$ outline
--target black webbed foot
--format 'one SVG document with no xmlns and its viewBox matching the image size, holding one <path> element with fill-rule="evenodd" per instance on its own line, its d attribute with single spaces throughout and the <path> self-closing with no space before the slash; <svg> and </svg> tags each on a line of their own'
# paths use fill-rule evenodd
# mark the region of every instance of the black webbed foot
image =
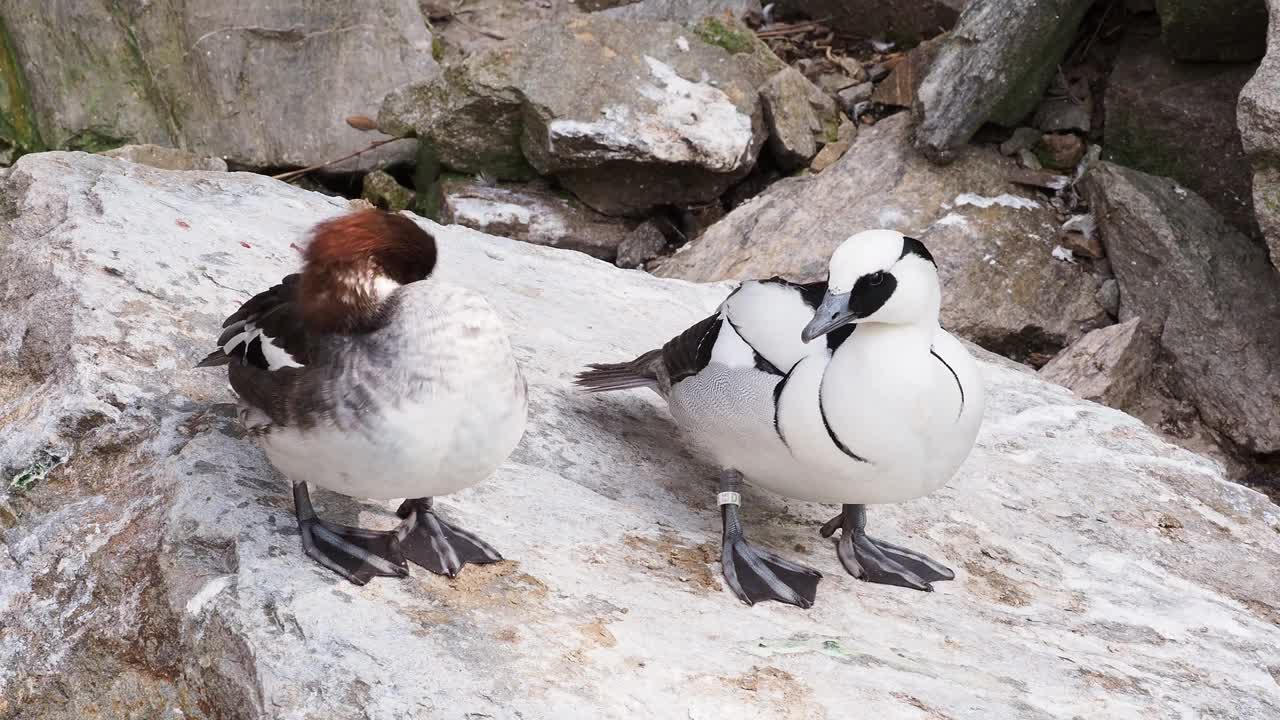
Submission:
<svg viewBox="0 0 1280 720">
<path fill-rule="evenodd" d="M 726 470 L 721 474 L 718 500 L 722 513 L 722 570 L 726 583 L 739 599 L 749 605 L 769 599 L 807 609 L 814 603 L 817 585 L 823 576 L 818 571 L 787 559 L 746 541 L 738 512 L 740 496 L 737 491 L 742 485 L 742 475 L 736 471 Z"/>
<path fill-rule="evenodd" d="M 725 536 L 722 547 L 723 574 L 727 584 L 744 604 L 752 605 L 759 601 L 772 600 L 789 604 L 805 609 L 811 607 L 815 599 L 817 586 L 822 577 L 818 571 L 786 559 L 770 551 L 747 542 L 739 533 L 736 537 Z"/>
<path fill-rule="evenodd" d="M 826 523 L 820 531 L 823 537 L 830 537 L 838 528 L 843 531 L 837 546 L 837 554 L 846 570 L 855 577 L 868 582 L 892 585 L 924 591 L 933 591 L 931 583 L 954 579 L 955 575 L 950 569 L 925 555 L 904 547 L 871 538 L 865 534 L 865 507 L 861 505 L 845 505 L 843 512 Z"/>
<path fill-rule="evenodd" d="M 303 548 L 307 555 L 323 566 L 335 572 L 356 585 L 363 585 L 375 577 L 404 577 L 408 575 L 407 565 L 399 550 L 399 542 L 394 532 L 375 531 L 335 524 L 314 517 L 299 520 Z"/>
<path fill-rule="evenodd" d="M 447 524 L 434 512 L 430 498 L 406 500 L 397 511 L 398 515 L 405 519 L 397 532 L 399 538 L 400 550 L 405 558 L 437 574 L 456 577 L 466 563 L 479 564 L 499 562 L 503 558 L 493 547 L 470 532 Z"/>
</svg>

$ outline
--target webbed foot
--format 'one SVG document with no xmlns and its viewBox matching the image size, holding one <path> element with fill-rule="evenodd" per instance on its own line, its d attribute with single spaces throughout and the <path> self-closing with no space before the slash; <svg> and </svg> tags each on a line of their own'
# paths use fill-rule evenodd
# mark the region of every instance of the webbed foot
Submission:
<svg viewBox="0 0 1280 720">
<path fill-rule="evenodd" d="M 493 547 L 470 532 L 450 525 L 442 520 L 433 510 L 431 497 L 405 500 L 396 513 L 405 520 L 397 531 L 399 538 L 400 550 L 405 558 L 437 574 L 456 577 L 466 563 L 479 564 L 499 562 L 503 558 Z"/>
<path fill-rule="evenodd" d="M 931 583 L 954 579 L 955 575 L 950 569 L 925 555 L 907 548 L 871 538 L 865 534 L 866 514 L 864 505 L 845 505 L 842 513 L 828 521 L 820 531 L 823 537 L 829 537 L 839 528 L 843 532 L 837 546 L 837 554 L 846 570 L 855 577 L 868 582 L 892 585 L 924 591 L 933 591 Z"/>
<path fill-rule="evenodd" d="M 787 559 L 746 541 L 738 512 L 741 497 L 737 491 L 742 485 L 742 476 L 737 471 L 727 470 L 721 473 L 718 500 L 722 513 L 723 530 L 722 541 L 722 570 L 726 583 L 739 599 L 750 606 L 760 601 L 772 600 L 807 609 L 814 603 L 817 585 L 823 576 L 818 571 Z"/>
<path fill-rule="evenodd" d="M 734 537 L 726 536 L 723 541 L 722 550 L 723 574 L 727 584 L 744 604 L 752 605 L 759 601 L 772 600 L 789 604 L 805 609 L 811 607 L 815 599 L 817 586 L 822 576 L 818 571 L 786 559 L 770 551 L 747 542 L 742 535 Z"/>
<path fill-rule="evenodd" d="M 295 507 L 304 551 L 312 559 L 356 585 L 363 585 L 375 577 L 404 577 L 408 575 L 407 565 L 399 549 L 399 541 L 394 532 L 369 530 L 336 524 L 316 518 L 305 483 L 296 483 L 294 487 Z"/>
</svg>

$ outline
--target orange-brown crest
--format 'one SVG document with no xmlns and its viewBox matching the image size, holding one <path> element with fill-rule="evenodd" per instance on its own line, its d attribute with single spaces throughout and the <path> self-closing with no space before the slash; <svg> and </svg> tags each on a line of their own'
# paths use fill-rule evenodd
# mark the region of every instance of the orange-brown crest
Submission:
<svg viewBox="0 0 1280 720">
<path fill-rule="evenodd" d="M 436 261 L 435 239 L 411 220 L 403 216 L 379 210 L 362 210 L 322 222 L 314 228 L 311 241 L 304 253 L 304 268 L 299 292 L 302 315 L 309 327 L 318 332 L 362 332 L 377 327 L 382 300 L 380 291 L 392 283 L 402 285 L 424 279 L 431 273 Z"/>
</svg>

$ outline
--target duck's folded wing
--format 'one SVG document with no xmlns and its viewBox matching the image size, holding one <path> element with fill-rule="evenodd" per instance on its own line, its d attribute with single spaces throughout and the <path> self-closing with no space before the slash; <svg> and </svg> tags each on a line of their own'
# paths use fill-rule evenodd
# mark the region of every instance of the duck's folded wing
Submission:
<svg viewBox="0 0 1280 720">
<path fill-rule="evenodd" d="M 245 365 L 270 371 L 291 367 L 301 367 L 307 364 L 310 343 L 299 314 L 296 299 L 300 275 L 292 274 L 284 278 L 281 283 L 252 297 L 224 321 L 222 333 L 218 340 L 218 347 L 200 362 L 196 367 L 208 367 L 229 364 Z"/>
<path fill-rule="evenodd" d="M 806 343 L 801 338 L 802 330 L 811 320 L 827 289 L 827 282 L 797 284 L 776 277 L 767 280 L 746 282 L 726 299 L 721 308 L 722 316 L 742 340 L 762 361 L 756 365 L 769 365 L 784 373 L 805 357 L 815 352 L 832 349 L 852 331 L 852 325 L 829 334 L 827 339 Z"/>
</svg>

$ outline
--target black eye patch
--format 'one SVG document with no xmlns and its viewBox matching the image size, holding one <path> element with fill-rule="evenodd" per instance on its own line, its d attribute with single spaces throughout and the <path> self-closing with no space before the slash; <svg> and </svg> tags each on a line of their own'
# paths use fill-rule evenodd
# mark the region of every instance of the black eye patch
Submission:
<svg viewBox="0 0 1280 720">
<path fill-rule="evenodd" d="M 850 294 L 849 311 L 856 320 L 867 317 L 878 311 L 893 294 L 897 286 L 896 278 L 890 273 L 880 271 L 860 277 L 856 282 Z"/>
</svg>

